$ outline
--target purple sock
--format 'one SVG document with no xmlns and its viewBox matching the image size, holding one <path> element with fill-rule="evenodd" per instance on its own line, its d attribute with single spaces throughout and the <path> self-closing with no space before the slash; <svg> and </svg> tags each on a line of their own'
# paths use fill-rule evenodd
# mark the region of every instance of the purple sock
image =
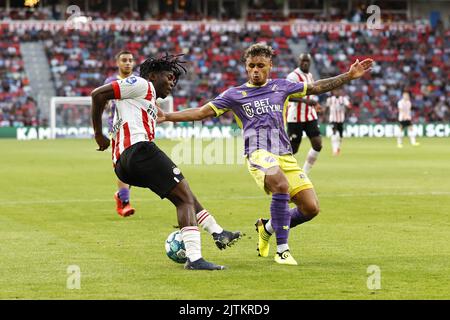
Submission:
<svg viewBox="0 0 450 320">
<path fill-rule="evenodd" d="M 129 202 L 129 197 L 130 191 L 129 193 L 129 188 L 120 188 L 118 192 L 119 193 L 119 197 L 122 202 L 125 203 Z"/>
<path fill-rule="evenodd" d="M 308 221 L 312 219 L 311 218 L 306 216 L 296 207 L 289 210 L 289 211 L 291 219 L 290 224 L 290 228 L 293 228 L 298 225 Z"/>
<path fill-rule="evenodd" d="M 282 194 L 273 194 L 270 208 L 271 216 L 271 220 L 272 226 L 275 232 L 277 241 L 277 245 L 286 244 L 288 243 L 289 227 L 291 218 L 289 212 L 289 206 L 288 202 L 290 198 L 289 194 Z"/>
</svg>

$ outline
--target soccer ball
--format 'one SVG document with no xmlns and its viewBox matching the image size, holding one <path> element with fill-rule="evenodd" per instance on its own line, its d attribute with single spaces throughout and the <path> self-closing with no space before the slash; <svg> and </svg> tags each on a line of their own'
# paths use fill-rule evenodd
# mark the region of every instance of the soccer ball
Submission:
<svg viewBox="0 0 450 320">
<path fill-rule="evenodd" d="M 171 233 L 167 238 L 165 242 L 165 248 L 167 256 L 172 260 L 178 263 L 185 263 L 187 260 L 186 255 L 186 251 L 184 243 L 182 239 L 181 233 L 179 230 Z"/>
</svg>

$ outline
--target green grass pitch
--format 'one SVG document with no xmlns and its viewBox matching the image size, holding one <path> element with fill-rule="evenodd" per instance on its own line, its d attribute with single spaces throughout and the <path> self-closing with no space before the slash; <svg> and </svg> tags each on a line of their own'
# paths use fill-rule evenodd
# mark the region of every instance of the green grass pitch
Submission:
<svg viewBox="0 0 450 320">
<path fill-rule="evenodd" d="M 267 258 L 257 258 L 256 253 L 256 235 L 253 224 L 256 218 L 269 215 L 270 198 L 260 191 L 243 165 L 180 165 L 194 192 L 202 203 L 226 229 L 243 231 L 245 235 L 237 245 L 219 252 L 208 233 L 202 232 L 202 247 L 204 258 L 228 266 L 226 271 L 187 271 L 166 257 L 163 243 L 176 224 L 175 208 L 166 200 L 162 201 L 149 190 L 133 188 L 131 194 L 137 213 L 129 218 L 119 218 L 114 209 L 115 177 L 111 167 L 110 152 L 97 152 L 94 140 L 21 141 L 0 140 L 0 299 L 301 299 L 450 299 L 450 151 L 448 138 L 420 140 L 422 146 L 412 147 L 405 142 L 404 149 L 397 149 L 395 139 L 354 139 L 345 139 L 341 156 L 331 157 L 329 138 L 324 140 L 324 149 L 310 175 L 320 199 L 321 212 L 316 219 L 290 231 L 290 249 L 299 263 L 297 267 L 277 265 L 273 260 L 275 239 L 271 239 L 271 255 Z M 80 289 L 67 289 L 67 267 L 76 264 L 80 269 Z M 380 267 L 381 289 L 368 288 L 368 268 L 371 264 Z M 297 157 L 302 165 L 310 142 L 305 140 Z M 159 141 L 158 145 L 169 154 L 176 142 Z"/>
</svg>

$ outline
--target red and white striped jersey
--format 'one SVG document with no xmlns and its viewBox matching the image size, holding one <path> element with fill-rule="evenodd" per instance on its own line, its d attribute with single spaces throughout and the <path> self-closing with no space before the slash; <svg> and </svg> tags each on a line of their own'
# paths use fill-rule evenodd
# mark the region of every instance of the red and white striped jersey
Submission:
<svg viewBox="0 0 450 320">
<path fill-rule="evenodd" d="M 112 157 L 114 165 L 122 152 L 133 144 L 143 141 L 150 141 L 154 140 L 155 134 L 155 128 L 158 110 L 156 104 L 156 94 L 155 89 L 152 83 L 140 77 L 134 75 L 124 79 L 111 82 L 114 92 L 114 97 L 116 100 L 116 111 L 114 117 L 112 131 Z"/>
<path fill-rule="evenodd" d="M 399 116 L 398 120 L 401 121 L 409 121 L 412 119 L 411 108 L 412 107 L 411 102 L 410 100 L 406 100 L 402 98 L 402 99 L 398 101 L 397 106 L 398 106 Z"/>
<path fill-rule="evenodd" d="M 293 102 L 289 102 L 287 114 L 287 122 L 306 122 L 316 120 L 318 117 L 315 108 L 310 103 L 300 102 L 301 103 Z M 298 68 L 297 68 L 287 76 L 287 80 L 294 82 L 304 82 L 310 84 L 314 82 L 313 77 L 311 73 L 305 73 Z M 316 96 L 309 95 L 302 98 L 307 101 L 318 102 L 318 97 Z"/>
<path fill-rule="evenodd" d="M 348 96 L 332 96 L 326 99 L 326 105 L 329 109 L 329 122 L 343 123 L 345 119 L 345 113 L 346 109 L 350 104 Z"/>
</svg>

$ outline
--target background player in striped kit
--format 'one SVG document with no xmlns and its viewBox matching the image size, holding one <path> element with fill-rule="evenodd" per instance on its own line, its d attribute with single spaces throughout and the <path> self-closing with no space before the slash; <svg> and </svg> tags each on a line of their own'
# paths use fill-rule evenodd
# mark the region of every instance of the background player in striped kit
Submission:
<svg viewBox="0 0 450 320">
<path fill-rule="evenodd" d="M 308 95 L 302 98 L 290 98 L 289 107 L 287 113 L 287 129 L 294 155 L 298 152 L 302 140 L 303 132 L 305 132 L 311 142 L 311 147 L 306 157 L 303 167 L 303 171 L 308 174 L 317 159 L 322 148 L 322 141 L 318 121 L 317 112 L 321 111 L 317 95 Z M 299 54 L 298 67 L 287 76 L 287 80 L 298 83 L 299 82 L 310 84 L 314 82 L 313 75 L 309 72 L 312 59 L 310 54 L 304 53 Z"/>
<path fill-rule="evenodd" d="M 331 138 L 332 149 L 333 155 L 339 155 L 340 153 L 343 136 L 344 125 L 346 109 L 350 108 L 350 104 L 349 97 L 344 95 L 342 91 L 338 89 L 332 91 L 332 95 L 326 99 L 326 106 L 329 111 L 329 123 L 332 124 L 332 128 L 333 132 Z"/>
<path fill-rule="evenodd" d="M 113 161 L 116 175 L 122 181 L 130 185 L 148 188 L 163 198 L 167 198 L 175 205 L 188 260 L 185 265 L 185 269 L 202 270 L 221 270 L 225 267 L 208 262 L 202 258 L 200 235 L 198 228 L 198 220 L 209 231 L 222 230 L 221 234 L 213 233 L 213 238 L 220 249 L 218 242 L 224 246 L 228 246 L 241 237 L 241 232 L 228 232 L 219 227 L 213 217 L 203 209 L 193 194 L 181 171 L 163 151 L 159 149 L 153 141 L 155 137 L 155 128 L 157 116 L 160 111 L 156 104 L 156 98 L 164 98 L 170 94 L 179 77 L 186 71 L 178 57 L 167 55 L 159 59 L 149 58 L 140 65 L 140 77 L 131 76 L 123 80 L 116 81 L 95 89 L 92 93 L 92 118 L 96 141 L 99 147 L 98 151 L 105 151 L 109 146 L 111 141 L 102 134 L 102 113 L 108 100 L 116 99 L 116 110 L 114 116 L 112 147 Z"/>
<path fill-rule="evenodd" d="M 397 137 L 397 146 L 402 149 L 403 143 L 404 130 L 406 129 L 410 140 L 411 145 L 416 146 L 421 145 L 416 142 L 415 133 L 412 124 L 412 105 L 410 99 L 409 93 L 405 90 L 402 95 L 402 99 L 399 100 L 397 104 L 398 110 L 398 118 L 400 125 L 400 130 Z"/>
<path fill-rule="evenodd" d="M 132 53 L 126 50 L 123 50 L 116 54 L 115 58 L 118 72 L 112 76 L 108 77 L 103 84 L 108 84 L 118 80 L 122 80 L 132 75 L 135 64 L 135 60 Z M 123 217 L 127 217 L 135 213 L 135 209 L 131 206 L 130 201 L 130 186 L 119 179 L 117 179 L 117 185 L 118 191 L 114 194 L 114 198 L 116 202 L 116 210 L 119 215 Z M 114 115 L 116 108 L 116 104 L 115 100 L 110 100 L 108 104 L 109 105 L 108 116 L 108 124 L 110 133 L 112 132 Z"/>
</svg>

